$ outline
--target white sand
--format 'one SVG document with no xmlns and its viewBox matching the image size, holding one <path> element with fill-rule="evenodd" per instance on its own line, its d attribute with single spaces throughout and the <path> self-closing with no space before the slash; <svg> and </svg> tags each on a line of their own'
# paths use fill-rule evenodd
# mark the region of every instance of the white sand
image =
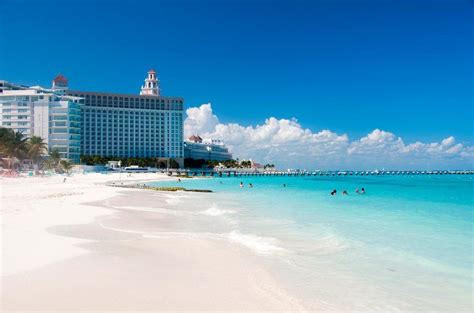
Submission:
<svg viewBox="0 0 474 313">
<path fill-rule="evenodd" d="M 42 178 L 4 178 L 0 180 L 1 200 L 0 214 L 2 227 L 1 288 L 1 311 L 20 311 L 71 312 L 79 310 L 120 312 L 141 310 L 158 311 L 230 311 L 267 311 L 282 310 L 286 312 L 301 310 L 298 301 L 289 296 L 286 292 L 258 262 L 258 258 L 249 251 L 233 249 L 225 242 L 204 238 L 193 238 L 170 236 L 143 236 L 140 231 L 164 228 L 173 231 L 173 227 L 179 224 L 180 214 L 164 214 L 153 203 L 166 203 L 166 211 L 174 210 L 179 213 L 182 208 L 179 201 L 168 201 L 184 196 L 188 193 L 173 193 L 172 199 L 165 193 L 142 190 L 134 190 L 105 186 L 106 181 L 119 180 L 119 174 L 79 174 L 68 178 L 64 184 L 62 176 Z M 170 179 L 157 174 L 133 174 L 133 178 L 122 175 L 123 182 Z M 110 204 L 120 202 L 119 211 Z M 144 203 L 148 203 L 147 209 L 143 209 Z"/>
</svg>

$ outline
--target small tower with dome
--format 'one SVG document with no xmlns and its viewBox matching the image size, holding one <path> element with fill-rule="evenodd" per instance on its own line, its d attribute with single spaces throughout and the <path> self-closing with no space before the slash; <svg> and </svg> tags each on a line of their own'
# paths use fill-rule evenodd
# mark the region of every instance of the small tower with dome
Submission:
<svg viewBox="0 0 474 313">
<path fill-rule="evenodd" d="M 67 90 L 68 88 L 68 81 L 66 77 L 61 74 L 58 74 L 52 81 L 52 89 L 55 90 Z"/>
<path fill-rule="evenodd" d="M 145 78 L 144 84 L 141 88 L 140 95 L 156 96 L 160 96 L 159 81 L 157 78 L 155 70 L 152 69 L 148 71 L 148 74 L 146 80 Z"/>
</svg>

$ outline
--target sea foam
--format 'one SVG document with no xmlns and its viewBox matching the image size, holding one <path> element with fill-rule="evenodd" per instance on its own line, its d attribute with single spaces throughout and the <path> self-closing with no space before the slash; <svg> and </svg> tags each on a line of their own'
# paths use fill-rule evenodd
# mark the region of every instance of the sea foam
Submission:
<svg viewBox="0 0 474 313">
<path fill-rule="evenodd" d="M 233 231 L 228 234 L 228 239 L 232 242 L 237 243 L 246 247 L 260 254 L 272 254 L 286 251 L 286 249 L 278 246 L 278 240 L 274 238 L 270 237 L 261 237 L 256 235 L 250 234 L 243 234 L 237 231 Z"/>
<path fill-rule="evenodd" d="M 213 204 L 211 207 L 206 210 L 201 212 L 201 214 L 211 216 L 220 216 L 226 214 L 232 214 L 236 212 L 232 210 L 230 210 L 220 209 L 217 205 Z"/>
</svg>

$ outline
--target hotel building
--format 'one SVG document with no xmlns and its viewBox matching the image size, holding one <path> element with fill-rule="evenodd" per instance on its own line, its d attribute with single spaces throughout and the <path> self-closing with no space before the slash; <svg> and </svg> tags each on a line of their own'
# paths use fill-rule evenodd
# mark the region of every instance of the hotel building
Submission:
<svg viewBox="0 0 474 313">
<path fill-rule="evenodd" d="M 51 89 L 15 85 L 4 81 L 0 81 L 0 107 L 1 113 L 0 126 L 22 131 L 26 136 L 36 135 L 44 138 L 50 147 L 58 147 L 65 158 L 78 162 L 80 155 L 95 155 L 109 157 L 135 157 L 173 159 L 183 166 L 184 159 L 183 138 L 183 126 L 184 104 L 183 98 L 161 96 L 158 79 L 154 70 L 150 70 L 142 87 L 139 95 L 69 90 L 67 79 L 61 75 L 55 78 Z"/>
<path fill-rule="evenodd" d="M 232 154 L 228 150 L 228 149 L 221 141 L 217 140 L 211 140 L 211 142 L 203 142 L 203 139 L 199 136 L 192 135 L 184 144 L 184 157 L 197 160 L 205 160 L 224 161 L 232 159 Z"/>
<path fill-rule="evenodd" d="M 90 92 L 71 90 L 67 90 L 66 94 L 84 99 L 83 114 L 82 142 L 81 149 L 83 155 L 92 155 L 121 157 L 174 158 L 181 166 L 184 160 L 183 141 L 183 129 L 184 99 L 179 97 L 165 97 L 160 95 L 159 83 L 154 70 L 150 70 L 139 95 L 106 93 L 102 92 Z"/>
<path fill-rule="evenodd" d="M 22 132 L 26 137 L 39 136 L 43 138 L 48 145 L 49 149 L 58 149 L 62 157 L 69 159 L 74 162 L 79 162 L 80 155 L 81 133 L 81 126 L 82 118 L 81 111 L 82 99 L 62 94 L 61 88 L 57 88 L 53 80 L 53 89 L 45 89 L 38 86 L 33 87 L 29 87 L 17 85 L 4 81 L 0 81 L 0 126 Z M 61 75 L 54 80 L 60 79 L 65 79 Z"/>
</svg>

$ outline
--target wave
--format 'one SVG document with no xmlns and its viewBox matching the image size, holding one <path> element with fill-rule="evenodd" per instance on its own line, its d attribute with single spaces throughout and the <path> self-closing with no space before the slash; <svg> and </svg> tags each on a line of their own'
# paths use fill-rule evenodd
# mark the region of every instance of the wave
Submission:
<svg viewBox="0 0 474 313">
<path fill-rule="evenodd" d="M 228 239 L 232 242 L 237 243 L 246 247 L 260 254 L 270 254 L 279 253 L 287 251 L 287 250 L 283 248 L 278 246 L 278 240 L 274 238 L 270 237 L 261 237 L 256 235 L 250 234 L 243 234 L 237 231 L 233 231 L 228 234 Z"/>
<path fill-rule="evenodd" d="M 188 198 L 188 197 L 181 194 L 179 195 L 166 195 L 166 197 L 165 201 L 167 204 L 174 205 L 178 204 L 183 202 L 183 199 Z"/>
<path fill-rule="evenodd" d="M 232 210 L 226 210 L 218 208 L 219 207 L 215 204 L 214 203 L 211 207 L 204 211 L 200 212 L 201 214 L 211 216 L 220 216 L 226 214 L 232 214 L 236 212 Z"/>
<path fill-rule="evenodd" d="M 278 245 L 278 240 L 271 237 L 262 237 L 251 234 L 243 234 L 237 231 L 232 231 L 232 232 L 223 234 L 204 232 L 203 233 L 197 232 L 159 232 L 142 234 L 142 236 L 146 238 L 165 239 L 173 238 L 196 239 L 226 240 L 243 246 L 259 254 L 268 255 L 287 252 L 287 250 L 279 246 Z"/>
</svg>

